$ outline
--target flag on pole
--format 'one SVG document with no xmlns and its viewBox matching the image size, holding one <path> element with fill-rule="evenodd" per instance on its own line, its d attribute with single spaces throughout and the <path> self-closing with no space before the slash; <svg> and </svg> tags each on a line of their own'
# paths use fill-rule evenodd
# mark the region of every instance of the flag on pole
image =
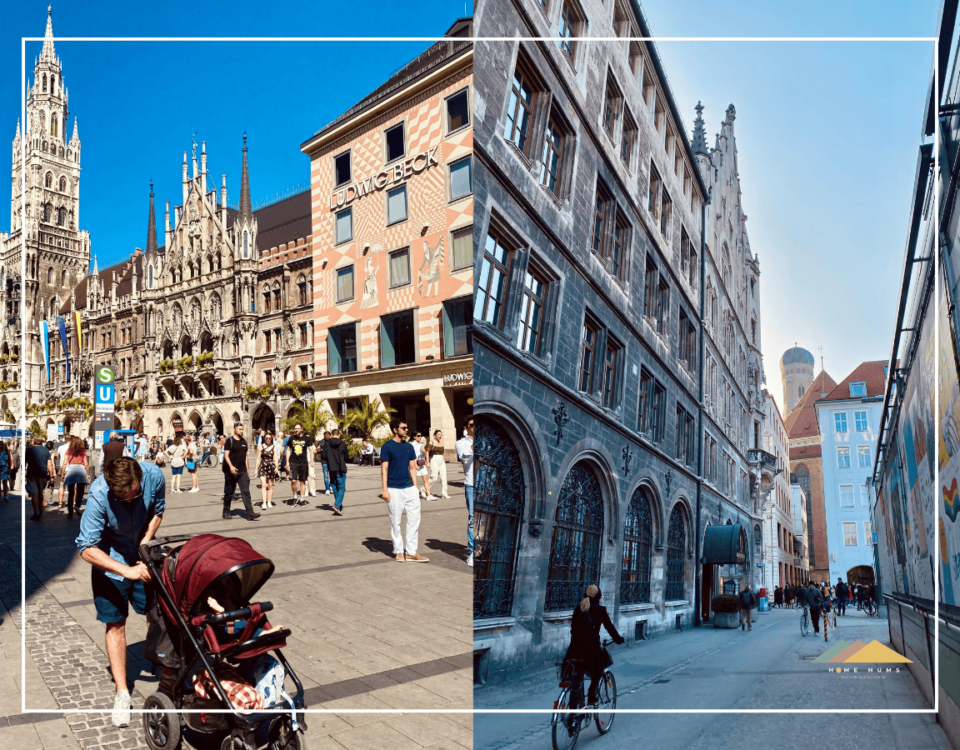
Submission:
<svg viewBox="0 0 960 750">
<path fill-rule="evenodd" d="M 77 341 L 78 354 L 82 352 L 81 318 L 80 311 L 75 310 L 76 329 L 75 329 Z"/>
<path fill-rule="evenodd" d="M 40 332 L 47 378 L 47 382 L 51 383 L 50 360 L 49 337 L 47 321 L 40 321 Z"/>
<path fill-rule="evenodd" d="M 65 319 L 61 315 L 56 317 L 61 341 L 65 357 L 66 369 L 66 381 L 70 382 L 70 365 L 69 361 L 70 355 L 68 348 L 67 340 Z"/>
</svg>

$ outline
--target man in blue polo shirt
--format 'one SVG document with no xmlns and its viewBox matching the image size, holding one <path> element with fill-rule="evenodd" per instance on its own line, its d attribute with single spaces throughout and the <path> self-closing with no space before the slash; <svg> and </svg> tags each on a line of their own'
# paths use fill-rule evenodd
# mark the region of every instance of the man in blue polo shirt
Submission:
<svg viewBox="0 0 960 750">
<path fill-rule="evenodd" d="M 417 553 L 420 518 L 420 499 L 417 489 L 416 471 L 417 467 L 415 450 L 407 440 L 409 430 L 406 422 L 395 418 L 390 422 L 394 437 L 381 447 L 382 499 L 389 504 L 394 555 L 397 562 L 429 562 L 429 559 Z M 406 531 L 406 552 L 404 552 L 404 541 L 400 528 L 401 517 L 405 511 L 407 516 Z"/>
<path fill-rule="evenodd" d="M 131 602 L 136 613 L 143 615 L 147 609 L 144 582 L 151 579 L 146 567 L 138 558 L 139 546 L 153 539 L 161 522 L 165 507 L 165 482 L 161 469 L 149 462 L 140 463 L 129 457 L 120 457 L 106 464 L 102 473 L 91 485 L 85 511 L 81 520 L 81 531 L 76 543 L 81 552 L 81 557 L 93 566 L 92 583 L 97 619 L 106 625 L 106 648 L 117 691 L 112 718 L 113 724 L 120 727 L 129 725 L 131 700 L 127 685 L 125 624 Z"/>
</svg>

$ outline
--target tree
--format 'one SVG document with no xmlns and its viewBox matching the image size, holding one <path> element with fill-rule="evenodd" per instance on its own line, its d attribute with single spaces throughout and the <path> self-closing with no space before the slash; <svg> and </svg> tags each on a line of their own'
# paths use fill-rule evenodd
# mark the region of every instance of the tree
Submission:
<svg viewBox="0 0 960 750">
<path fill-rule="evenodd" d="M 296 404 L 289 410 L 288 415 L 283 421 L 282 425 L 285 432 L 292 432 L 295 424 L 300 423 L 303 427 L 305 432 L 310 435 L 315 435 L 326 428 L 329 421 L 333 418 L 326 400 L 315 400 L 304 405 Z"/>
<path fill-rule="evenodd" d="M 360 406 L 349 409 L 345 416 L 349 418 L 349 426 L 355 428 L 364 436 L 372 433 L 379 427 L 388 426 L 396 409 L 384 407 L 380 401 L 370 401 L 366 395 L 360 398 Z"/>
</svg>

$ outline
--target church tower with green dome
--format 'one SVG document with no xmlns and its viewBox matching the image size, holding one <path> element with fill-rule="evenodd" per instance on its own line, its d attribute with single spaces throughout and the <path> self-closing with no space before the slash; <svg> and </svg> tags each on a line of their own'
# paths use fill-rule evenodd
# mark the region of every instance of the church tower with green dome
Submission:
<svg viewBox="0 0 960 750">
<path fill-rule="evenodd" d="M 791 412 L 813 381 L 815 360 L 813 354 L 797 345 L 784 353 L 780 361 L 780 365 L 784 395 L 784 418 Z"/>
</svg>

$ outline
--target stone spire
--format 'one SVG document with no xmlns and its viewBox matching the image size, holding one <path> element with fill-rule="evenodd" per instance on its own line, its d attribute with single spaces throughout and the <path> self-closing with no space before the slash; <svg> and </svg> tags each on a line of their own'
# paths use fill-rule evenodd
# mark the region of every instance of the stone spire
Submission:
<svg viewBox="0 0 960 750">
<path fill-rule="evenodd" d="M 93 265 L 92 275 L 94 276 L 98 275 L 98 267 L 97 258 L 96 254 L 94 254 Z"/>
<path fill-rule="evenodd" d="M 243 152 L 241 182 L 241 191 L 240 195 L 238 221 L 248 220 L 252 219 L 252 207 L 250 195 L 247 155 L 246 134 L 243 135 Z"/>
<path fill-rule="evenodd" d="M 47 21 L 44 41 L 41 53 L 41 59 L 43 59 L 55 62 L 56 60 L 52 27 L 52 3 L 48 7 L 48 17 Z"/>
<path fill-rule="evenodd" d="M 694 126 L 692 146 L 693 153 L 700 154 L 709 155 L 706 139 L 704 121 L 702 117 L 702 112 L 704 108 L 699 100 L 695 109 L 697 113 Z"/>
<path fill-rule="evenodd" d="M 75 115 L 74 122 L 73 133 L 70 141 L 79 141 L 78 130 L 78 119 Z"/>
<path fill-rule="evenodd" d="M 150 187 L 150 194 L 148 224 L 148 234 L 146 244 L 146 255 L 156 254 L 158 248 L 155 216 L 154 201 L 154 194 L 153 183 L 151 180 Z"/>
<path fill-rule="evenodd" d="M 20 120 L 18 117 L 17 122 L 15 137 L 15 141 L 20 139 L 21 135 L 21 129 Z"/>
</svg>

